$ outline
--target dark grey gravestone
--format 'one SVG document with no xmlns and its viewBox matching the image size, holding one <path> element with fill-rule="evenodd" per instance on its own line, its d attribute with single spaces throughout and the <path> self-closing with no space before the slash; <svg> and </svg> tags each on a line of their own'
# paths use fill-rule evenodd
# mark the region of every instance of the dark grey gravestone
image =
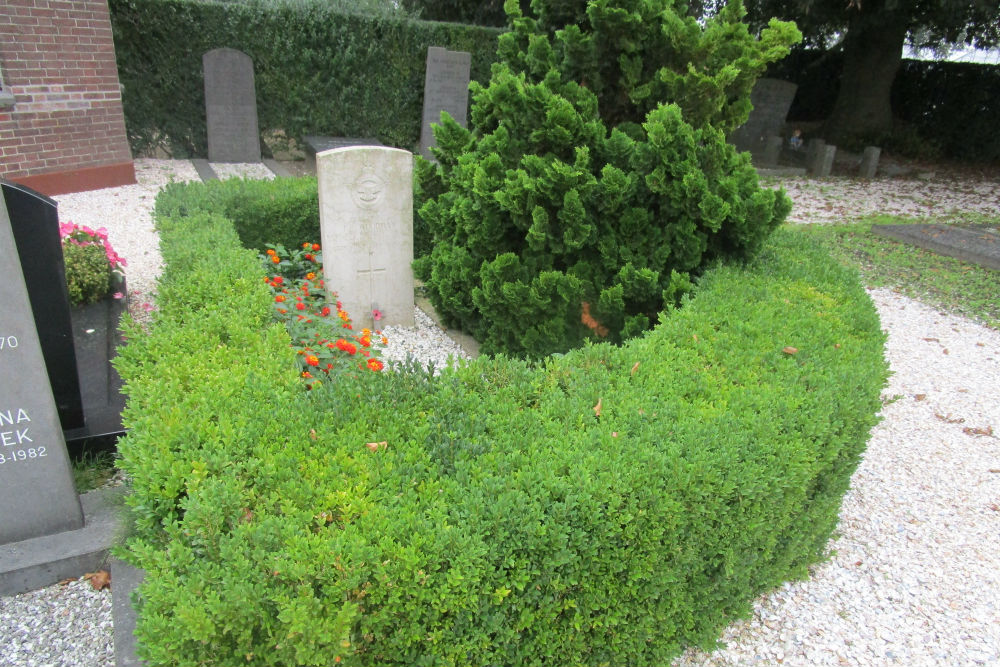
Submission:
<svg viewBox="0 0 1000 667">
<path fill-rule="evenodd" d="M 74 343 L 74 339 L 59 228 L 57 205 L 55 201 L 25 186 L 3 181 L 1 187 L 6 202 L 4 213 L 9 217 L 20 263 L 20 268 L 27 288 L 36 330 L 45 361 L 50 388 L 56 402 L 61 425 L 64 430 L 82 428 L 85 421 Z"/>
<path fill-rule="evenodd" d="M 54 399 L 50 388 L 40 345 L 5 203 L 0 193 L 0 276 L 0 340 L 0 426 L 0 530 L 0 545 L 81 528 L 84 520 L 81 504 L 74 487 L 70 465 Z"/>
<path fill-rule="evenodd" d="M 810 161 L 808 167 L 810 175 L 822 178 L 829 177 L 831 173 L 836 153 L 836 146 L 824 144 L 816 146 L 815 152 L 810 157 Z"/>
<path fill-rule="evenodd" d="M 897 240 L 924 248 L 937 253 L 979 265 L 1000 272 L 1000 227 L 992 226 L 965 226 L 934 224 L 903 224 L 901 225 L 872 225 L 872 232 L 877 235 Z"/>
<path fill-rule="evenodd" d="M 232 48 L 219 48 L 203 54 L 203 62 L 208 138 L 208 157 L 211 162 L 261 162 L 261 155 L 254 80 L 253 62 L 247 54 Z"/>
<path fill-rule="evenodd" d="M 467 52 L 451 51 L 441 47 L 429 47 L 427 52 L 422 125 L 420 143 L 420 153 L 428 159 L 432 159 L 429 147 L 436 145 L 431 125 L 441 123 L 441 111 L 446 111 L 461 127 L 466 127 L 468 111 L 468 91 L 470 79 L 471 54 Z"/>
<path fill-rule="evenodd" d="M 730 140 L 740 151 L 749 151 L 756 156 L 764 151 L 767 136 L 782 136 L 785 120 L 797 90 L 797 84 L 776 79 L 762 78 L 757 81 L 751 92 L 751 103 L 753 108 L 746 122 L 732 133 Z"/>
<path fill-rule="evenodd" d="M 771 166 L 777 165 L 783 148 L 784 140 L 779 136 L 772 136 L 767 137 L 763 154 L 761 161 L 762 165 Z"/>
<path fill-rule="evenodd" d="M 870 146 L 865 148 L 863 154 L 860 165 L 859 176 L 864 179 L 870 179 L 874 178 L 877 172 L 881 149 L 878 147 Z"/>
</svg>

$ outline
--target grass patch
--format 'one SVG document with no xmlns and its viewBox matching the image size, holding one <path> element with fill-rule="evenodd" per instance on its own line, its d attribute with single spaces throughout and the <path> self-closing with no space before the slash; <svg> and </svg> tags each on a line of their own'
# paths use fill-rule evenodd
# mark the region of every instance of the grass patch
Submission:
<svg viewBox="0 0 1000 667">
<path fill-rule="evenodd" d="M 871 231 L 872 224 L 910 224 L 932 222 L 927 220 L 883 215 L 863 219 L 855 223 L 791 226 L 798 232 L 817 239 L 839 262 L 858 267 L 866 285 L 873 287 L 887 287 L 947 312 L 970 317 L 994 329 L 1000 329 L 1000 273 L 977 265 L 941 255 L 918 247 L 874 235 Z M 958 220 L 969 223 L 1000 222 L 997 218 L 990 221 L 977 216 Z"/>
<path fill-rule="evenodd" d="M 109 481 L 116 473 L 115 462 L 115 453 L 108 451 L 92 452 L 86 451 L 72 459 L 73 478 L 77 493 L 84 493 L 101 487 Z"/>
</svg>

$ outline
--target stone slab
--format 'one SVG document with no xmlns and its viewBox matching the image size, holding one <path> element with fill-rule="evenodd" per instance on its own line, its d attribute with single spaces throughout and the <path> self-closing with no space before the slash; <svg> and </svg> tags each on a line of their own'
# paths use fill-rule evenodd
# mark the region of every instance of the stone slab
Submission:
<svg viewBox="0 0 1000 667">
<path fill-rule="evenodd" d="M 0 509 L 0 546 L 80 528 L 84 525 L 84 515 L 74 487 L 69 458 L 38 335 L 4 198 L 0 188 L 0 276 L 0 332 L 0 390 Z"/>
<path fill-rule="evenodd" d="M 879 147 L 869 146 L 864 149 L 863 155 L 860 161 L 859 170 L 859 177 L 863 179 L 871 179 L 876 176 L 881 150 Z"/>
<path fill-rule="evenodd" d="M 265 158 L 263 161 L 264 165 L 277 177 L 288 178 L 293 176 L 292 172 L 275 159 Z"/>
<path fill-rule="evenodd" d="M 877 235 L 915 245 L 937 253 L 979 265 L 1000 272 L 1000 228 L 993 226 L 968 226 L 933 224 L 902 224 L 900 225 L 872 225 L 872 232 Z"/>
<path fill-rule="evenodd" d="M 135 632 L 137 615 L 132 599 L 134 593 L 143 580 L 146 572 L 118 559 L 111 559 L 110 568 L 112 579 L 112 613 L 114 633 L 115 667 L 139 667 L 146 664 L 137 657 Z"/>
<path fill-rule="evenodd" d="M 218 176 L 211 166 L 209 160 L 196 158 L 191 160 L 193 166 L 202 182 L 207 182 L 213 180 L 218 180 Z"/>
<path fill-rule="evenodd" d="M 384 146 L 381 142 L 374 138 L 358 138 L 316 135 L 305 135 L 303 139 L 306 166 L 312 173 L 316 173 L 316 154 L 337 148 L 353 146 Z"/>
<path fill-rule="evenodd" d="M 740 151 L 749 151 L 755 155 L 762 152 L 766 145 L 766 137 L 773 135 L 782 136 L 785 120 L 797 90 L 797 84 L 781 80 L 769 78 L 761 78 L 755 84 L 751 92 L 752 109 L 746 122 L 731 133 L 730 140 Z"/>
<path fill-rule="evenodd" d="M 355 329 L 414 325 L 413 234 L 413 188 L 412 181 L 413 155 L 408 151 L 386 147 L 350 146 L 317 153 L 320 219 L 326 285 L 335 291 L 354 324 Z M 380 319 L 372 317 L 376 310 Z"/>
<path fill-rule="evenodd" d="M 0 545 L 0 596 L 13 595 L 48 586 L 68 578 L 79 578 L 83 574 L 107 568 L 108 554 L 118 530 L 120 488 L 94 490 L 78 497 L 85 518 L 82 528 Z"/>
<path fill-rule="evenodd" d="M 261 156 L 253 65 L 252 59 L 246 54 L 233 48 L 221 48 L 206 52 L 203 57 L 204 84 L 208 141 L 208 158 L 210 162 L 231 162 L 240 163 L 261 162 Z"/>
<path fill-rule="evenodd" d="M 420 152 L 426 159 L 434 159 L 430 152 L 430 147 L 436 145 L 431 125 L 440 123 L 442 111 L 446 111 L 462 128 L 467 126 L 469 88 L 471 65 L 471 54 L 467 52 L 449 50 L 445 48 L 430 46 L 427 51 L 420 146 Z"/>
</svg>

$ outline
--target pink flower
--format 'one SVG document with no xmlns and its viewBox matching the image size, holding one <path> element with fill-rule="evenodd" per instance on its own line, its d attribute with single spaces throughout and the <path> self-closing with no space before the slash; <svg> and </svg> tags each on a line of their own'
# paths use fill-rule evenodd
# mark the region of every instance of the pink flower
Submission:
<svg viewBox="0 0 1000 667">
<path fill-rule="evenodd" d="M 119 300 L 123 298 L 124 297 L 123 293 L 119 292 L 115 292 L 112 296 L 114 299 Z"/>
<path fill-rule="evenodd" d="M 372 310 L 372 314 L 374 321 L 378 321 L 382 319 L 383 315 L 380 310 L 379 311 L 377 308 Z"/>
<path fill-rule="evenodd" d="M 146 312 L 150 312 L 156 309 L 154 305 L 149 303 L 150 302 L 144 302 L 141 306 L 142 309 Z"/>
</svg>

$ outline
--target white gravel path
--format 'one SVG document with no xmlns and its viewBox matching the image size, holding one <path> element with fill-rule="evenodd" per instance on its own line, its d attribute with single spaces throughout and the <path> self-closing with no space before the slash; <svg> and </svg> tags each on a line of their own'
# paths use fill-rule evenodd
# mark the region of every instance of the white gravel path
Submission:
<svg viewBox="0 0 1000 667">
<path fill-rule="evenodd" d="M 842 506 L 839 536 L 831 542 L 831 560 L 815 567 L 809 580 L 787 584 L 757 600 L 751 619 L 732 624 L 723 634 L 724 647 L 709 654 L 692 650 L 674 661 L 674 667 L 766 665 L 1000 665 L 1000 333 L 959 317 L 945 315 L 887 289 L 870 292 L 889 336 L 887 355 L 893 371 L 882 417 Z M 56 665 L 98 667 L 113 666 L 109 593 L 91 591 L 85 581 L 0 599 L 0 666 Z M 829 222 L 874 213 L 942 216 L 958 210 L 995 215 L 1000 208 L 1000 183 L 983 179 L 962 181 L 934 178 L 927 180 L 877 180 L 866 184 L 841 179 L 781 181 L 795 201 L 794 222 Z M 149 216 L 157 188 L 170 180 L 194 180 L 194 168 L 185 161 L 137 160 L 139 185 L 59 197 L 61 219 L 109 229 L 111 242 L 129 262 L 128 275 L 133 301 L 149 299 L 160 260 Z M 402 356 L 424 345 L 410 341 L 428 336 L 427 345 L 445 344 L 423 319 L 418 330 L 404 343 L 401 330 L 391 332 L 400 343 L 391 354 Z M 225 175 L 251 173 L 236 166 Z M 67 631 L 67 620 L 85 632 Z"/>
</svg>

